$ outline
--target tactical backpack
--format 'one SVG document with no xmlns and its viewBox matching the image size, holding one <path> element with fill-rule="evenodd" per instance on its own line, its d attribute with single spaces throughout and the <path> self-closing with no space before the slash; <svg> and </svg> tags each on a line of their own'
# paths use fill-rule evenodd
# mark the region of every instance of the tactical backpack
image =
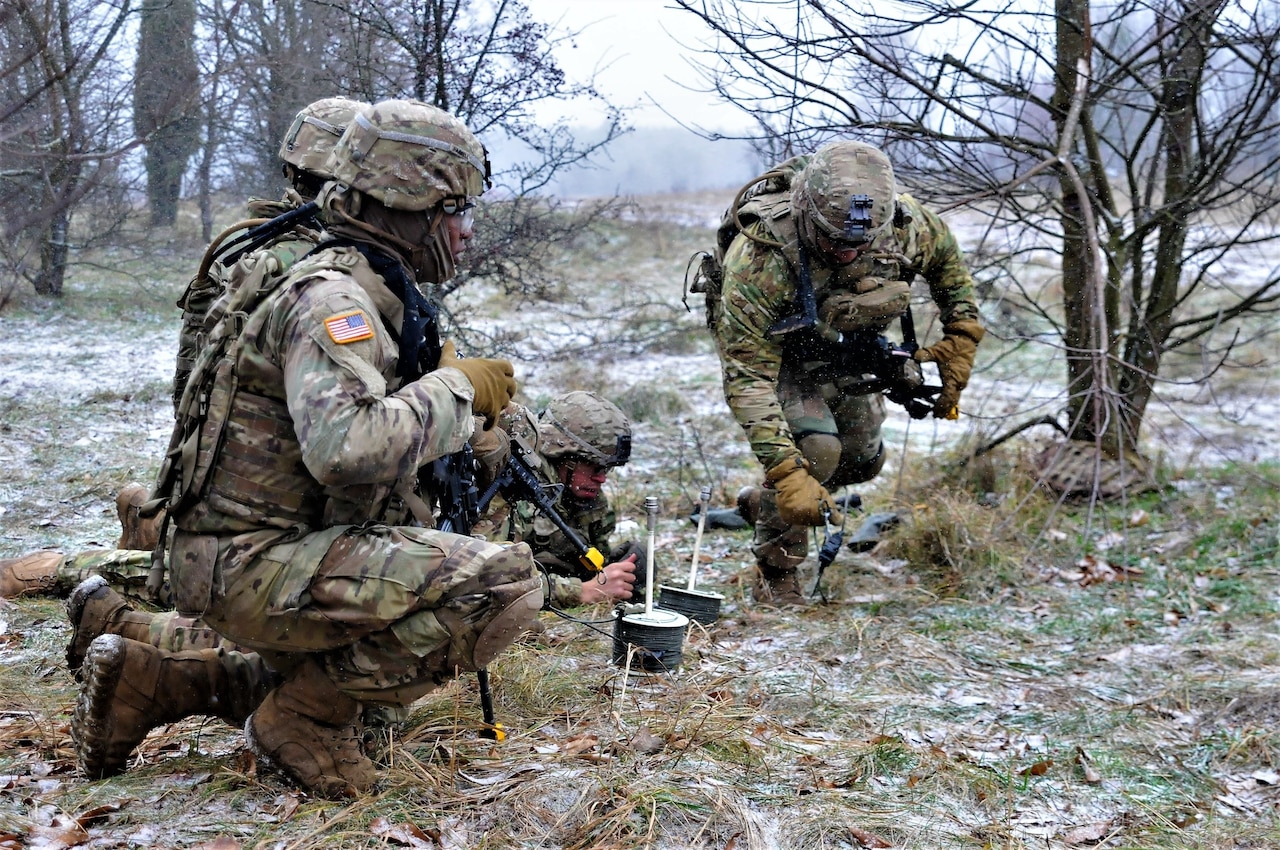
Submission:
<svg viewBox="0 0 1280 850">
<path fill-rule="evenodd" d="M 803 170 L 809 159 L 806 155 L 791 158 L 745 184 L 736 192 L 733 202 L 723 215 L 716 232 L 716 243 L 712 251 L 697 251 L 690 259 L 686 267 L 682 302 L 689 311 L 688 296 L 691 292 L 704 294 L 707 328 L 714 329 L 723 280 L 723 263 L 726 252 L 736 237 L 754 222 L 761 221 L 771 222 L 790 208 L 790 198 L 793 180 Z M 783 242 L 766 241 L 774 247 L 783 248 Z"/>
<path fill-rule="evenodd" d="M 298 209 L 259 224 L 247 232 L 253 236 L 239 239 L 216 250 L 230 229 L 212 244 L 180 305 L 184 307 L 183 335 L 179 342 L 190 347 L 195 356 L 189 360 L 179 359 L 175 383 L 175 423 L 148 502 L 139 511 L 146 518 L 165 510 L 147 589 L 158 596 L 164 577 L 164 556 L 169 518 L 198 499 L 216 459 L 234 392 L 234 367 L 238 343 L 248 317 L 263 300 L 279 287 L 295 257 L 280 258 L 273 250 L 249 250 L 264 245 L 270 238 L 258 241 L 267 232 L 278 238 L 315 214 L 313 204 L 299 216 Z M 216 274 L 212 269 L 215 254 L 218 258 Z"/>
</svg>

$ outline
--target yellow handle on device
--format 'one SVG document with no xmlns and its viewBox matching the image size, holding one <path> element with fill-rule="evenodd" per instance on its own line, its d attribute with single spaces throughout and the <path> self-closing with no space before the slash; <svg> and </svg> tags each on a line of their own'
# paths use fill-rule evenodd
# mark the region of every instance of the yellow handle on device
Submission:
<svg viewBox="0 0 1280 850">
<path fill-rule="evenodd" d="M 602 570 L 604 566 L 604 557 L 600 551 L 594 547 L 589 547 L 580 557 L 581 564 L 592 571 L 598 572 Z"/>
</svg>

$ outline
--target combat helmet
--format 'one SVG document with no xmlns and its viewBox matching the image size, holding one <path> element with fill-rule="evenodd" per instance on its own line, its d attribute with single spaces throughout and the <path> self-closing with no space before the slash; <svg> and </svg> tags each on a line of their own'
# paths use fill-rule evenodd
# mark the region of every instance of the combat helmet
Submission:
<svg viewBox="0 0 1280 850">
<path fill-rule="evenodd" d="M 625 465 L 630 457 L 632 432 L 629 420 L 617 406 L 595 393 L 583 391 L 573 391 L 557 397 L 550 402 L 539 418 L 539 451 L 542 456 L 553 462 L 566 458 L 582 458 L 603 468 Z"/>
<path fill-rule="evenodd" d="M 446 199 L 464 199 L 482 194 L 490 183 L 490 168 L 485 147 L 459 119 L 429 104 L 410 100 L 385 100 L 358 112 L 336 145 L 327 164 L 335 180 L 370 197 L 392 210 L 417 211 L 432 209 Z"/>
<path fill-rule="evenodd" d="M 279 151 L 279 159 L 297 169 L 327 180 L 333 176 L 325 167 L 330 153 L 354 116 L 367 105 L 361 102 L 342 97 L 331 97 L 318 100 L 308 105 L 298 112 L 283 139 Z"/>
<path fill-rule="evenodd" d="M 870 242 L 892 226 L 895 209 L 895 184 L 892 164 L 884 153 L 872 145 L 855 141 L 835 141 L 822 146 L 812 156 L 792 185 L 791 202 L 800 236 L 807 246 L 813 247 L 819 234 L 836 243 L 858 245 Z"/>
</svg>

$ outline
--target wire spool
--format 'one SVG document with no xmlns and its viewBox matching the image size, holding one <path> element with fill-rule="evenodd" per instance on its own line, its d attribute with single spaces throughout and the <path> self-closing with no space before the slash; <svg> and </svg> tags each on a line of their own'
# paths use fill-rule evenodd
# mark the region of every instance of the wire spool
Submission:
<svg viewBox="0 0 1280 850">
<path fill-rule="evenodd" d="M 634 652 L 631 663 L 631 668 L 654 673 L 669 673 L 677 670 L 682 660 L 684 636 L 690 619 L 678 612 L 660 609 L 629 614 L 625 614 L 625 608 L 619 607 L 614 629 L 612 661 L 618 664 L 627 664 L 628 653 Z"/>
<path fill-rule="evenodd" d="M 718 620 L 721 604 L 724 598 L 721 594 L 662 585 L 660 589 L 659 608 L 677 612 L 704 626 L 710 626 Z"/>
</svg>

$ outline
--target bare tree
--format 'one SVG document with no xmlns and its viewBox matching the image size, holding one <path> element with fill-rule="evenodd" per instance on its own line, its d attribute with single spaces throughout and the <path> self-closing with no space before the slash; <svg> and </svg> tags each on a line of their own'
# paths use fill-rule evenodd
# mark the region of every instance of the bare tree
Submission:
<svg viewBox="0 0 1280 850">
<path fill-rule="evenodd" d="M 139 32 L 134 83 L 134 124 L 137 135 L 145 141 L 148 204 L 152 226 L 171 226 L 175 223 L 187 161 L 197 148 L 200 122 L 198 97 L 200 93 L 198 70 L 194 46 L 196 15 L 194 0 L 143 0 L 139 17 Z"/>
<path fill-rule="evenodd" d="M 125 129 L 127 100 L 123 96 L 119 41 L 131 10 L 129 0 L 98 2 L 91 0 L 10 0 L 0 7 L 0 150 L 4 164 L 0 177 L 0 206 L 3 222 L 0 256 L 10 281 L 27 280 L 39 294 L 61 296 L 72 246 L 103 235 L 120 216 L 123 194 L 113 190 L 119 158 L 134 142 Z M 92 201 L 95 211 L 79 235 L 74 228 L 73 214 Z"/>
<path fill-rule="evenodd" d="M 618 206 L 609 202 L 570 209 L 540 193 L 563 170 L 585 163 L 625 131 L 622 114 L 606 102 L 590 81 L 570 81 L 554 59 L 554 48 L 579 34 L 572 31 L 555 32 L 551 26 L 533 19 L 527 6 L 517 0 L 423 0 L 395 3 L 365 1 L 349 4 L 352 42 L 369 61 L 365 63 L 366 84 L 377 87 L 365 94 L 371 98 L 379 91 L 423 100 L 457 115 L 481 138 L 514 140 L 529 155 L 521 161 L 495 164 L 496 199 L 487 203 L 465 269 L 437 293 L 442 300 L 480 276 L 496 281 L 506 292 L 544 298 L 556 284 L 546 260 L 550 246 L 566 243 L 591 230 L 592 220 Z M 590 140 L 578 137 L 564 121 L 545 122 L 534 117 L 539 104 L 585 100 L 597 102 L 604 117 L 604 128 Z"/>
<path fill-rule="evenodd" d="M 933 202 L 968 206 L 990 218 L 990 236 L 971 252 L 989 287 L 1001 286 L 1005 336 L 1030 340 L 1049 330 L 1066 359 L 1068 417 L 1064 428 L 1075 456 L 1089 458 L 1095 473 L 1083 490 L 1097 492 L 1107 464 L 1128 465 L 1120 485 L 1146 480 L 1138 444 L 1145 414 L 1169 356 L 1184 351 L 1207 363 L 1196 379 L 1207 379 L 1260 325 L 1245 320 L 1274 313 L 1280 293 L 1275 252 L 1280 195 L 1280 9 L 1243 0 L 1057 0 L 1052 8 L 992 0 L 963 3 L 911 0 L 885 6 L 858 0 L 674 0 L 708 27 L 712 35 L 697 66 L 703 84 L 759 118 L 763 139 L 776 149 L 809 148 L 830 137 L 854 133 L 886 147 L 909 187 Z M 1049 254 L 1060 257 L 1061 305 L 1008 274 L 1014 263 Z M 1050 483 L 1071 490 L 1071 480 L 1050 474 Z M 1243 265 L 1257 273 L 1242 277 L 1232 270 Z M 1045 456 L 1046 470 L 1054 473 L 1055 456 Z"/>
<path fill-rule="evenodd" d="M 220 131 L 235 174 L 236 191 L 260 195 L 275 195 L 282 186 L 281 164 L 277 155 L 281 140 L 299 109 L 319 98 L 354 93 L 349 80 L 343 78 L 351 58 L 343 37 L 345 17 L 340 10 L 312 0 L 204 0 L 201 12 L 205 28 L 217 32 L 217 45 L 225 55 L 221 80 L 227 102 L 220 115 Z M 207 34 L 205 53 L 216 42 Z"/>
</svg>

